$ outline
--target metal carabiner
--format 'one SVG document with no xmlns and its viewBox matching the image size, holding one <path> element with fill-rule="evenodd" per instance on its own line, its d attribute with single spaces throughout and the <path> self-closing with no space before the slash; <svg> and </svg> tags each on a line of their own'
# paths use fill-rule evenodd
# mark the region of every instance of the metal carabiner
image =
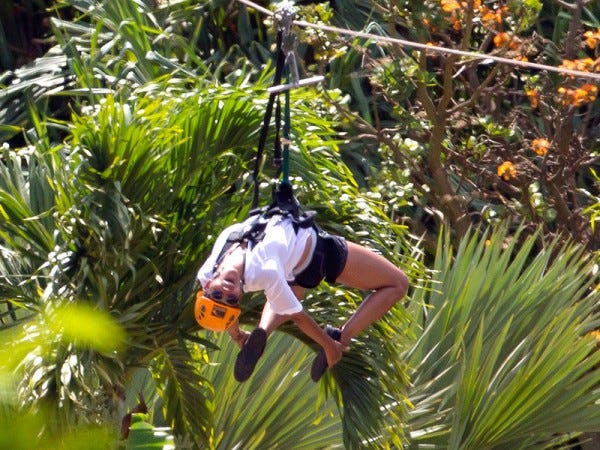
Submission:
<svg viewBox="0 0 600 450">
<path fill-rule="evenodd" d="M 277 28 L 282 34 L 282 51 L 285 56 L 285 61 L 288 65 L 291 84 L 298 87 L 299 79 L 299 74 L 296 56 L 297 39 L 292 30 L 294 20 L 296 16 L 296 9 L 291 2 L 286 1 L 281 3 L 274 16 L 277 23 Z"/>
</svg>

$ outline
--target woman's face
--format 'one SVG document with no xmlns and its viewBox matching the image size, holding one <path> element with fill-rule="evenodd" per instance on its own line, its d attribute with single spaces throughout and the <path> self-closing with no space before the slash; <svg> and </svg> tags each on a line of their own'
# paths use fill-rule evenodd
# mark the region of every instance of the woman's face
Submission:
<svg viewBox="0 0 600 450">
<path fill-rule="evenodd" d="M 213 277 L 206 285 L 204 290 L 206 295 L 214 300 L 223 302 L 231 305 L 238 304 L 243 294 L 241 273 L 238 269 L 232 266 L 227 266 L 225 259 L 217 268 Z"/>
</svg>

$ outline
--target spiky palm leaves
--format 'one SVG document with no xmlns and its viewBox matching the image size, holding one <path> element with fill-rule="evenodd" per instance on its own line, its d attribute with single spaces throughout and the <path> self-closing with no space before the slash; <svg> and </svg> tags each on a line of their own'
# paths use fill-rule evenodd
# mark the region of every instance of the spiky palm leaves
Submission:
<svg viewBox="0 0 600 450">
<path fill-rule="evenodd" d="M 147 364 L 156 356 L 168 357 L 166 366 L 189 365 L 186 347 L 176 344 L 182 333 L 178 321 L 190 293 L 197 260 L 209 243 L 206 237 L 211 234 L 210 199 L 228 189 L 244 167 L 232 159 L 245 158 L 240 150 L 256 128 L 259 114 L 252 113 L 252 102 L 238 96 L 223 94 L 217 98 L 194 97 L 168 106 L 159 100 L 135 103 L 131 108 L 108 101 L 92 116 L 76 118 L 70 142 L 46 160 L 44 182 L 55 176 L 39 199 L 37 187 L 39 170 L 33 157 L 24 162 L 16 154 L 8 154 L 7 162 L 17 161 L 4 169 L 11 172 L 5 183 L 12 183 L 3 192 L 2 209 L 9 221 L 3 222 L 4 313 L 18 319 L 24 311 L 12 312 L 22 305 L 37 305 L 41 312 L 56 302 L 86 302 L 111 313 L 127 332 L 130 347 L 126 354 L 75 358 L 88 368 L 81 379 L 71 378 L 66 386 L 48 384 L 42 380 L 56 378 L 64 362 L 77 350 L 63 349 L 51 354 L 52 361 L 33 359 L 27 373 L 35 373 L 36 383 L 25 377 L 34 398 L 57 397 L 59 404 L 77 397 L 87 408 L 94 408 L 94 398 L 112 388 L 117 393 L 123 392 L 131 366 Z M 194 373 L 190 365 L 187 375 L 174 370 L 177 391 L 188 390 L 170 419 L 179 433 L 186 425 L 200 431 L 207 428 L 208 415 L 199 409 L 207 402 L 192 375 Z M 42 211 L 32 212 L 25 199 L 34 196 L 38 200 L 54 196 Z M 23 289 L 32 279 L 38 282 L 29 290 Z M 76 409 L 61 408 L 81 416 Z M 79 397 L 90 396 L 88 404 Z M 19 281 L 20 287 L 7 289 Z M 88 366 L 98 365 L 98 372 Z M 227 97 L 226 107 L 220 102 Z M 49 217 L 54 219 L 49 223 L 44 222 Z"/>
<path fill-rule="evenodd" d="M 37 305 L 37 313 L 53 302 L 84 301 L 111 313 L 127 332 L 130 346 L 125 354 L 102 354 L 71 358 L 79 349 L 70 347 L 30 361 L 27 374 L 35 374 L 36 382 L 23 384 L 34 396 L 57 399 L 57 405 L 82 396 L 87 399 L 63 410 L 58 419 L 63 425 L 92 415 L 80 413 L 77 404 L 93 409 L 94 399 L 102 398 L 108 409 L 116 409 L 133 367 L 152 365 L 163 393 L 166 419 L 177 435 L 194 434 L 197 443 L 207 443 L 210 431 L 210 386 L 199 386 L 198 366 L 193 364 L 182 337 L 210 348 L 210 342 L 198 337 L 186 307 L 198 263 L 218 229 L 245 215 L 248 208 L 248 179 L 244 179 L 262 106 L 259 97 L 248 90 L 208 90 L 198 97 L 193 91 L 206 67 L 180 35 L 162 29 L 166 23 L 183 26 L 192 15 L 199 27 L 186 35 L 193 41 L 210 42 L 215 78 L 245 82 L 244 63 L 236 74 L 218 69 L 224 54 L 232 61 L 243 51 L 255 52 L 258 62 L 270 56 L 259 48 L 228 48 L 210 31 L 212 24 L 201 8 L 187 8 L 186 2 L 153 13 L 141 3 L 110 1 L 101 5 L 87 1 L 73 3 L 83 13 L 77 22 L 54 20 L 55 33 L 62 50 L 60 64 L 51 65 L 51 59 L 37 61 L 29 83 L 34 87 L 47 72 L 70 84 L 52 82 L 54 90 L 36 88 L 32 98 L 25 83 L 3 92 L 5 102 L 11 102 L 23 93 L 33 101 L 7 112 L 17 114 L 6 123 L 29 124 L 24 111 L 35 112 L 49 92 L 63 92 L 66 98 L 77 99 L 74 109 L 84 106 L 69 129 L 69 121 L 53 122 L 65 144 L 51 149 L 51 135 L 34 113 L 34 123 L 38 129 L 32 160 L 39 159 L 46 174 L 37 179 L 49 185 L 34 192 L 48 202 L 38 211 L 25 210 L 8 224 L 28 224 L 33 237 L 36 227 L 47 233 L 43 247 L 36 253 L 14 250 L 19 243 L 14 234 L 6 233 L 5 269 L 12 282 L 21 277 L 31 285 L 26 299 L 21 301 L 23 282 L 5 296 L 7 327 L 23 317 L 23 310 L 13 311 L 20 304 Z M 308 200 L 325 205 L 325 224 L 362 233 L 361 226 L 349 228 L 356 213 L 383 230 L 386 220 L 366 202 L 355 202 L 357 190 L 349 172 L 330 148 L 324 146 L 322 130 L 330 131 L 331 122 L 319 117 L 308 95 L 296 107 L 303 124 L 296 129 L 302 154 L 293 159 L 304 179 L 310 181 L 299 192 Z M 370 405 L 371 419 L 351 418 L 359 427 L 348 428 L 356 440 L 366 428 L 372 436 L 381 417 L 376 404 Z M 68 386 L 61 386 L 59 372 L 67 361 L 96 366 L 99 370 L 73 371 L 87 376 L 70 378 Z M 366 239 L 384 250 L 396 234 L 379 231 Z M 246 11 L 239 17 L 240 35 L 251 31 Z M 331 201 L 330 196 L 341 185 L 345 194 L 342 201 Z M 370 400 L 376 400 L 383 390 L 377 381 Z M 21 167 L 21 158 L 11 153 L 6 160 L 16 159 L 14 169 Z M 336 298 L 317 309 L 322 312 L 334 306 Z M 24 162 L 25 172 L 36 169 L 34 162 Z M 8 126 L 4 131 L 12 137 L 17 129 Z M 255 75 L 261 83 L 267 73 Z M 250 310 L 244 320 L 255 318 Z"/>
<path fill-rule="evenodd" d="M 559 445 L 575 433 L 600 429 L 600 374 L 599 370 L 600 354 L 590 333 L 598 324 L 599 301 L 598 280 L 593 263 L 580 248 L 553 242 L 538 248 L 536 235 L 521 242 L 518 233 L 511 237 L 501 229 L 487 237 L 472 235 L 465 238 L 454 255 L 448 236 L 440 238 L 430 291 L 419 291 L 415 297 L 422 303 L 422 327 L 416 330 L 417 343 L 406 356 L 413 370 L 410 394 L 414 407 L 409 416 L 411 448 L 492 449 L 533 449 Z"/>
</svg>

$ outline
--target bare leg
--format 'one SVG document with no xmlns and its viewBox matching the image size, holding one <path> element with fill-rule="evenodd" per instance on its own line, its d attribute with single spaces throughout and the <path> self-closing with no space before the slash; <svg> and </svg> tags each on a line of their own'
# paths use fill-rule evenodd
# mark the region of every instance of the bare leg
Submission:
<svg viewBox="0 0 600 450">
<path fill-rule="evenodd" d="M 275 313 L 271 308 L 268 301 L 264 305 L 259 325 L 259 327 L 265 330 L 267 333 L 269 335 L 282 324 L 289 320 L 289 317 L 283 316 Z M 292 290 L 298 299 L 301 300 L 304 298 L 305 289 L 299 286 L 292 286 Z"/>
<path fill-rule="evenodd" d="M 348 242 L 348 256 L 346 264 L 337 281 L 349 287 L 361 290 L 369 290 L 373 292 L 365 298 L 355 312 L 343 326 L 340 342 L 344 345 L 349 345 L 351 339 L 373 323 L 385 315 L 400 299 L 406 295 L 408 288 L 408 280 L 404 272 L 382 256 L 362 246 Z"/>
</svg>

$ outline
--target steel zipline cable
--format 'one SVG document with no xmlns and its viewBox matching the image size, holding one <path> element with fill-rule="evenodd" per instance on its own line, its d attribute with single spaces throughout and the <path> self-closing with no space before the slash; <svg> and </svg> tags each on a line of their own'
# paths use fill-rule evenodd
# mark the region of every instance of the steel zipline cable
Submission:
<svg viewBox="0 0 600 450">
<path fill-rule="evenodd" d="M 344 35 L 368 39 L 378 42 L 382 42 L 399 45 L 403 47 L 412 48 L 439 53 L 452 54 L 472 59 L 489 60 L 499 63 L 526 68 L 538 70 L 543 70 L 576 77 L 592 79 L 600 81 L 600 73 L 588 72 L 560 67 L 536 63 L 476 52 L 447 48 L 432 44 L 425 44 L 402 39 L 383 36 L 365 32 L 350 30 L 332 26 L 307 22 L 299 20 L 293 20 L 295 25 L 306 28 L 312 28 Z M 266 15 L 275 16 L 275 13 L 249 0 L 237 0 L 237 1 Z"/>
</svg>

